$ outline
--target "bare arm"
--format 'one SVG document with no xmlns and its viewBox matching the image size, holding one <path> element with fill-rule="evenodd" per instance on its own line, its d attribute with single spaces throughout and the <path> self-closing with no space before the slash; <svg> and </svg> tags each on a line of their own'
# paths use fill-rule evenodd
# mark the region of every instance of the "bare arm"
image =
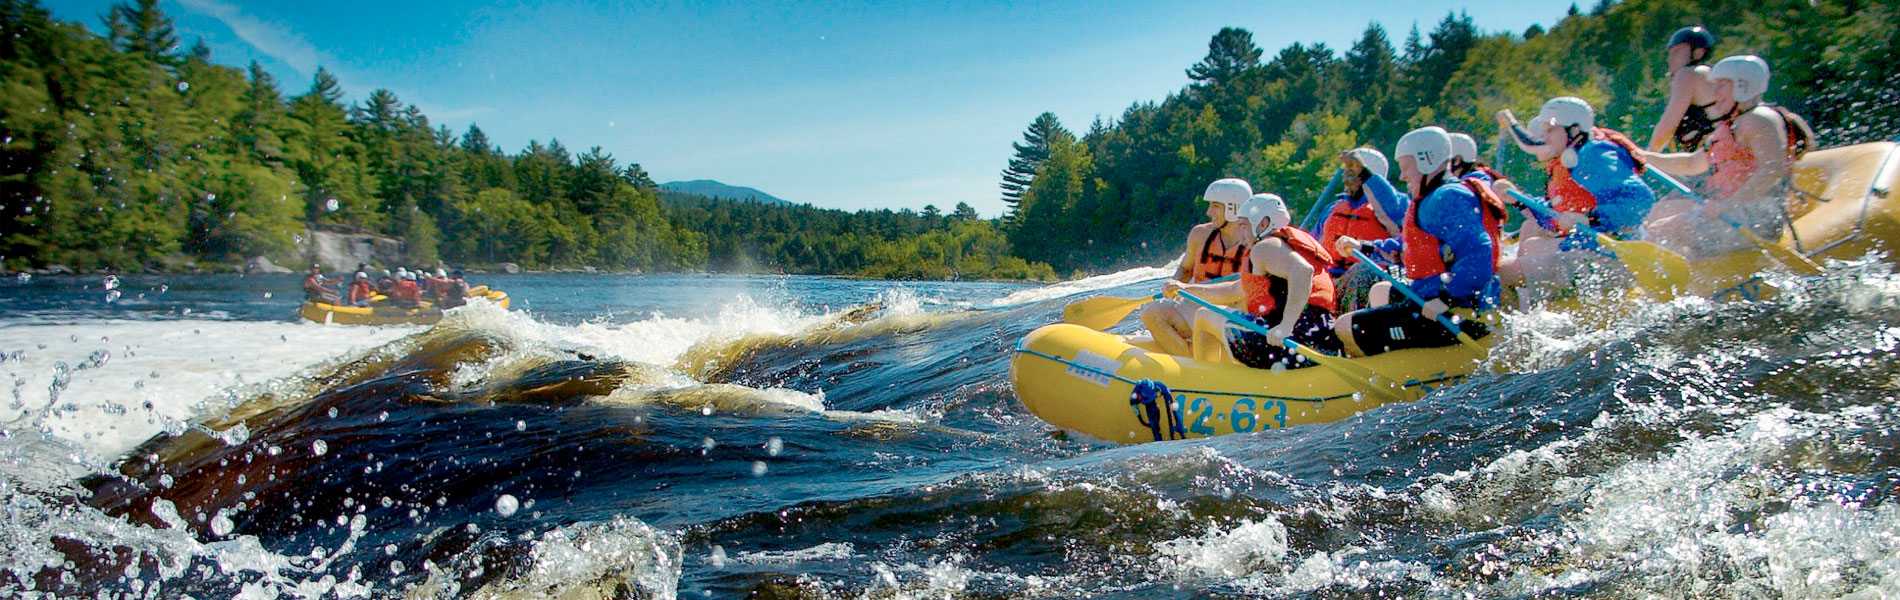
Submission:
<svg viewBox="0 0 1900 600">
<path fill-rule="evenodd" d="M 1186 248 L 1173 280 L 1185 283 L 1191 281 L 1193 272 L 1201 257 L 1201 250 L 1205 245 L 1206 237 L 1209 233 L 1209 228 L 1202 225 L 1197 225 L 1191 229 L 1187 237 Z"/>
<path fill-rule="evenodd" d="M 1672 78 L 1670 95 L 1664 110 L 1654 128 L 1647 149 L 1652 152 L 1659 152 L 1674 140 L 1677 128 L 1695 96 L 1699 74 L 1694 68 L 1686 68 L 1677 71 Z"/>
<path fill-rule="evenodd" d="M 1281 308 L 1281 318 L 1275 328 L 1283 332 L 1290 332 L 1309 302 L 1312 290 L 1313 266 L 1302 257 L 1290 250 L 1281 239 L 1269 239 L 1259 242 L 1251 251 L 1255 273 L 1280 277 L 1287 281 L 1287 300 Z"/>
<path fill-rule="evenodd" d="M 1709 171 L 1709 162 L 1706 150 L 1701 150 L 1690 153 L 1673 153 L 1665 154 L 1647 151 L 1641 151 L 1650 168 L 1656 168 L 1677 176 L 1689 176 L 1700 175 Z"/>
<path fill-rule="evenodd" d="M 1522 151 L 1537 156 L 1544 161 L 1550 157 L 1545 155 L 1549 151 L 1544 142 L 1532 136 L 1518 121 L 1509 109 L 1504 109 L 1497 112 L 1495 116 L 1499 124 Z M 1554 157 L 1554 152 L 1549 154 Z"/>
<path fill-rule="evenodd" d="M 1164 295 L 1175 298 L 1174 291 L 1185 291 L 1213 304 L 1231 306 L 1236 306 L 1243 300 L 1243 294 L 1240 281 L 1236 279 L 1218 283 L 1187 283 L 1175 281 L 1164 282 Z"/>
</svg>

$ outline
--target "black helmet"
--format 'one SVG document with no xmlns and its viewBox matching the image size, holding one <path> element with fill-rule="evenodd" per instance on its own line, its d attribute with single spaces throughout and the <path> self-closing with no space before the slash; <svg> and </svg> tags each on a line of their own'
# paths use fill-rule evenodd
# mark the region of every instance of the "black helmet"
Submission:
<svg viewBox="0 0 1900 600">
<path fill-rule="evenodd" d="M 1710 54 L 1716 42 L 1712 33 L 1705 27 L 1698 25 L 1681 28 L 1675 32 L 1664 47 L 1669 48 L 1679 44 L 1689 44 L 1692 49 L 1692 64 L 1700 63 Z M 1693 50 L 1703 50 L 1700 56 L 1695 55 Z"/>
</svg>

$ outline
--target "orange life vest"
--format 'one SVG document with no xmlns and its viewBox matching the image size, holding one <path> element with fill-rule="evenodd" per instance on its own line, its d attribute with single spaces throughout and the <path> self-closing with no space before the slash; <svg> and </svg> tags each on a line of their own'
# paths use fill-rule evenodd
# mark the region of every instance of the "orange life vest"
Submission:
<svg viewBox="0 0 1900 600">
<path fill-rule="evenodd" d="M 1407 277 L 1415 280 L 1438 276 L 1447 272 L 1441 240 L 1421 229 L 1417 222 L 1417 213 L 1424 197 L 1409 204 L 1401 235 L 1402 243 L 1402 261 Z M 1481 205 L 1484 228 L 1492 240 L 1492 263 L 1494 270 L 1498 264 L 1502 245 L 1499 240 L 1501 225 L 1506 217 L 1505 205 L 1489 186 L 1474 180 L 1457 181 L 1478 196 Z"/>
<path fill-rule="evenodd" d="M 1312 288 L 1307 304 L 1331 312 L 1337 310 L 1334 280 L 1327 270 L 1335 264 L 1331 254 L 1307 232 L 1293 227 L 1285 227 L 1268 235 L 1280 239 L 1292 250 L 1308 262 L 1313 267 Z M 1245 308 L 1250 313 L 1274 320 L 1287 295 L 1287 279 L 1280 277 L 1257 274 L 1250 268 L 1242 272 L 1240 280 L 1246 303 Z"/>
<path fill-rule="evenodd" d="M 1210 232 L 1202 247 L 1199 258 L 1191 274 L 1190 283 L 1198 283 L 1240 272 L 1250 249 L 1250 245 L 1242 244 L 1230 248 L 1225 246 L 1219 228 Z M 1216 253 L 1212 248 L 1217 241 L 1223 244 L 1223 249 Z"/>
<path fill-rule="evenodd" d="M 1377 219 L 1375 203 L 1369 200 L 1358 208 L 1352 208 L 1346 200 L 1338 200 L 1333 205 L 1330 214 L 1322 226 L 1320 240 L 1324 248 L 1332 248 L 1339 237 L 1346 236 L 1365 241 L 1384 239 L 1392 237 L 1391 233 Z M 1356 263 L 1356 258 L 1348 256 L 1340 259 L 1339 263 L 1348 264 Z"/>
<path fill-rule="evenodd" d="M 1560 157 L 1553 157 L 1547 164 L 1546 170 L 1549 177 L 1546 190 L 1551 206 L 1558 212 L 1576 213 L 1588 215 L 1598 207 L 1595 195 L 1575 181 L 1570 174 L 1570 168 L 1563 165 Z M 1596 128 L 1593 136 L 1606 139 L 1624 148 L 1635 163 L 1634 172 L 1640 174 L 1646 170 L 1646 161 L 1636 144 L 1620 132 L 1604 128 Z"/>
</svg>

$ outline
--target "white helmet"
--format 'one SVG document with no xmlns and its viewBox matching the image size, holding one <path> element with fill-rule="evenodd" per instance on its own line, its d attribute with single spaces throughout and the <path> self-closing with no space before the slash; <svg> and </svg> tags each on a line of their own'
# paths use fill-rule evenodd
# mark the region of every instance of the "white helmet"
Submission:
<svg viewBox="0 0 1900 600">
<path fill-rule="evenodd" d="M 1283 197 L 1270 193 L 1253 194 L 1240 208 L 1240 217 L 1251 223 L 1258 235 L 1266 235 L 1290 225 L 1292 219 Z M 1261 227 L 1264 222 L 1265 230 L 1261 232 Z"/>
<path fill-rule="evenodd" d="M 1540 110 L 1539 114 L 1532 120 L 1533 126 L 1532 135 L 1540 136 L 1545 132 L 1540 124 L 1546 120 L 1554 121 L 1558 126 L 1566 128 L 1576 126 L 1585 132 L 1594 129 L 1594 110 L 1588 102 L 1576 97 L 1558 97 L 1547 101 Z"/>
<path fill-rule="evenodd" d="M 1395 150 L 1395 156 L 1402 157 L 1410 156 L 1416 160 L 1418 170 L 1428 176 L 1437 173 L 1448 163 L 1452 153 L 1452 143 L 1445 129 L 1437 126 L 1426 126 L 1407 133 L 1398 140 Z"/>
<path fill-rule="evenodd" d="M 1210 183 L 1203 195 L 1206 201 L 1222 204 L 1225 208 L 1225 221 L 1230 222 L 1238 221 L 1240 217 L 1239 212 L 1240 207 L 1252 194 L 1251 186 L 1245 180 L 1234 178 L 1226 178 Z"/>
<path fill-rule="evenodd" d="M 1368 172 L 1383 178 L 1389 178 L 1389 164 L 1386 156 L 1374 148 L 1366 147 L 1359 147 L 1347 152 L 1363 165 Z"/>
<path fill-rule="evenodd" d="M 1758 99 L 1765 93 L 1770 79 L 1770 68 L 1764 60 L 1754 55 L 1741 55 L 1724 58 L 1713 65 L 1710 69 L 1710 80 L 1727 79 L 1733 81 L 1733 98 L 1737 103 Z"/>
<path fill-rule="evenodd" d="M 1464 133 L 1450 133 L 1450 137 L 1453 149 L 1453 155 L 1468 163 L 1477 163 L 1479 156 L 1477 146 L 1473 137 Z"/>
</svg>

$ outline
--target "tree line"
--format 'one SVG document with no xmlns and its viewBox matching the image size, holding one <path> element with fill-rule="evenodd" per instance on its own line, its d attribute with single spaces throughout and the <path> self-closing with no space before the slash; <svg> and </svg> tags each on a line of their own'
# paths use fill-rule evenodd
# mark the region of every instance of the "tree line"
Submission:
<svg viewBox="0 0 1900 600">
<path fill-rule="evenodd" d="M 1292 43 L 1268 60 L 1245 28 L 1225 28 L 1212 37 L 1206 57 L 1186 70 L 1191 83 L 1162 101 L 1135 103 L 1114 120 L 1097 119 L 1078 137 L 1047 112 L 1030 123 L 1000 183 L 1009 209 L 1004 226 L 1018 256 L 1067 273 L 1161 263 L 1181 253 L 1186 229 L 1203 219 L 1202 188 L 1220 177 L 1239 177 L 1286 198 L 1301 220 L 1312 209 L 1344 150 L 1367 144 L 1389 154 L 1398 136 L 1418 126 L 1438 125 L 1477 136 L 1488 163 L 1502 157 L 1502 170 L 1536 189 L 1544 183 L 1543 169 L 1507 148 L 1500 154 L 1493 112 L 1508 107 L 1527 119 L 1548 97 L 1581 96 L 1598 109 L 1598 123 L 1645 141 L 1669 93 L 1663 44 L 1678 27 L 1699 24 L 1712 28 L 1719 40 L 1711 59 L 1747 52 L 1764 56 L 1775 70 L 1768 98 L 1801 113 L 1814 125 L 1824 146 L 1892 138 L 1900 127 L 1900 8 L 1891 2 L 1856 0 L 1713 0 L 1693 3 L 1670 0 L 1603 1 L 1586 13 L 1575 7 L 1548 31 L 1536 25 L 1521 33 L 1482 33 L 1468 13 L 1449 14 L 1426 34 L 1414 26 L 1396 47 L 1385 27 L 1374 21 L 1343 54 L 1324 44 Z"/>
<path fill-rule="evenodd" d="M 52 18 L 37 0 L 0 0 L 0 260 L 8 270 L 59 264 L 83 270 L 160 268 L 187 260 L 230 264 L 261 255 L 282 261 L 302 258 L 303 237 L 313 230 L 372 233 L 403 239 L 409 262 L 485 265 L 512 262 L 530 268 L 594 267 L 626 271 L 756 271 L 903 278 L 1052 278 L 1050 267 L 1016 258 L 997 221 L 979 219 L 966 203 L 945 216 L 936 209 L 858 212 L 716 200 L 662 192 L 639 164 L 624 164 L 597 146 L 576 155 L 554 139 L 508 155 L 475 124 L 458 135 L 382 88 L 350 104 L 337 77 L 320 67 L 303 93 L 288 97 L 257 63 L 243 70 L 215 63 L 202 39 L 184 51 L 172 20 L 151 0 L 116 5 L 103 17 L 104 35 Z"/>
</svg>

